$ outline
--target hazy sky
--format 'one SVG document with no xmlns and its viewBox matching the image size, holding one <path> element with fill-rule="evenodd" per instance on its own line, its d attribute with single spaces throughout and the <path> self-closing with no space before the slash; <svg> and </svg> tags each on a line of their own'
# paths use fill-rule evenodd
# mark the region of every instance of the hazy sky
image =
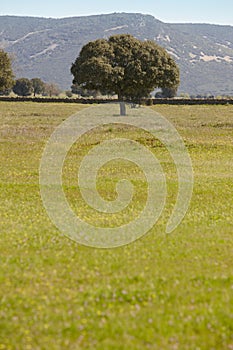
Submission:
<svg viewBox="0 0 233 350">
<path fill-rule="evenodd" d="M 61 17 L 76 16 L 117 12 L 139 12 L 154 15 L 156 18 L 166 22 L 188 22 L 226 24 L 233 25 L 233 0 L 193 0 L 189 1 L 185 0 L 134 0 L 131 2 L 124 0 L 107 1 L 87 0 L 77 1 L 79 0 L 56 0 L 58 1 L 39 0 L 35 1 L 31 0 L 2 0 L 0 7 L 0 15 L 22 15 L 46 17 Z"/>
</svg>

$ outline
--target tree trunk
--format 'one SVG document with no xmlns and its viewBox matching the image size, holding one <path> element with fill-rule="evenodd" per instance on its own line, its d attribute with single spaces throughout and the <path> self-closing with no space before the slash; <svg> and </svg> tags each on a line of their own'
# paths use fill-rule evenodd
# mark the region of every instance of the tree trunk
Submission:
<svg viewBox="0 0 233 350">
<path fill-rule="evenodd" d="M 118 92 L 118 98 L 120 105 L 120 116 L 126 116 L 126 106 L 124 100 L 124 99 L 121 92 Z"/>
<path fill-rule="evenodd" d="M 126 116 L 126 106 L 124 101 L 121 101 L 120 104 L 120 115 L 122 116 Z"/>
</svg>

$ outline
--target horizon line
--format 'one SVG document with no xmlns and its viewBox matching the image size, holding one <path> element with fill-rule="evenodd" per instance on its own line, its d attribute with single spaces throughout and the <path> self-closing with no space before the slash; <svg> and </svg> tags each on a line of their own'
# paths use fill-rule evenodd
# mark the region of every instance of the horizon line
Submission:
<svg viewBox="0 0 233 350">
<path fill-rule="evenodd" d="M 210 22 L 183 22 L 179 21 L 169 22 L 162 20 L 156 17 L 152 14 L 139 12 L 126 12 L 122 11 L 124 12 L 113 12 L 103 13 L 87 14 L 73 15 L 69 15 L 62 17 L 54 17 L 48 16 L 38 15 L 8 14 L 0 14 L 0 17 L 14 17 L 31 18 L 50 19 L 59 20 L 73 18 L 88 17 L 92 17 L 108 15 L 121 14 L 135 15 L 137 14 L 145 16 L 151 16 L 155 19 L 165 24 L 181 24 L 206 25 L 227 26 L 233 26 L 233 24 L 220 23 Z"/>
</svg>

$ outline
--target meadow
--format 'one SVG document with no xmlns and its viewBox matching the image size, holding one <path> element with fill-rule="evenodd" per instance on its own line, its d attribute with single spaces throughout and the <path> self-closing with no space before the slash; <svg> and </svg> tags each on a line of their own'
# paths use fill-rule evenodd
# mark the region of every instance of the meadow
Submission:
<svg viewBox="0 0 233 350">
<path fill-rule="evenodd" d="M 173 106 L 159 105 L 151 107 L 173 123 L 183 138 L 192 160 L 195 179 L 192 199 L 188 212 L 179 227 L 171 234 L 165 235 L 166 223 L 174 203 L 177 190 L 176 175 L 172 160 L 164 147 L 156 140 L 143 133 L 139 135 L 134 129 L 106 126 L 98 129 L 82 138 L 69 152 L 64 169 L 64 190 L 75 212 L 78 208 L 84 219 L 102 226 L 119 224 L 128 220 L 133 210 L 139 211 L 145 200 L 145 179 L 141 171 L 130 164 L 109 164 L 100 171 L 98 182 L 99 193 L 108 199 L 113 199 L 115 184 L 122 175 L 131 177 L 137 189 L 133 203 L 123 217 L 100 215 L 83 203 L 76 185 L 78 164 L 85 153 L 100 141 L 117 137 L 129 137 L 151 148 L 156 154 L 166 172 L 168 185 L 168 198 L 165 209 L 158 222 L 148 234 L 131 244 L 114 249 L 95 249 L 78 244 L 61 234 L 48 217 L 41 201 L 39 183 L 39 171 L 40 161 L 46 142 L 56 126 L 74 113 L 88 107 L 74 104 L 51 104 L 0 102 L 0 213 L 0 350 L 77 350 L 81 349 L 96 350 L 139 350 L 143 349 L 186 350 L 233 350 L 233 106 Z"/>
</svg>

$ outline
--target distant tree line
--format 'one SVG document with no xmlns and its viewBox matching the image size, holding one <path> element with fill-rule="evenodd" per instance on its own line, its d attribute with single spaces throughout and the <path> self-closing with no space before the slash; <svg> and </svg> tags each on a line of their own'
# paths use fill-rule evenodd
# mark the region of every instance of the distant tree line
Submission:
<svg viewBox="0 0 233 350">
<path fill-rule="evenodd" d="M 49 96 L 58 96 L 61 91 L 58 85 L 53 83 L 48 83 L 44 82 L 39 78 L 35 78 L 31 79 L 25 78 L 15 79 L 12 68 L 12 64 L 10 56 L 7 53 L 0 49 L 0 95 L 9 95 L 13 91 L 16 95 L 24 97 L 34 95 L 34 96 L 38 95 Z"/>
<path fill-rule="evenodd" d="M 52 97 L 53 96 L 57 96 L 59 95 L 61 91 L 58 85 L 53 83 L 46 83 L 41 80 L 42 79 L 36 78 L 31 79 L 25 78 L 21 78 L 16 80 L 14 85 L 12 89 L 15 94 L 19 96 L 24 96 L 22 97 L 30 96 L 33 94 L 34 98 L 37 95 L 48 96 Z"/>
</svg>

